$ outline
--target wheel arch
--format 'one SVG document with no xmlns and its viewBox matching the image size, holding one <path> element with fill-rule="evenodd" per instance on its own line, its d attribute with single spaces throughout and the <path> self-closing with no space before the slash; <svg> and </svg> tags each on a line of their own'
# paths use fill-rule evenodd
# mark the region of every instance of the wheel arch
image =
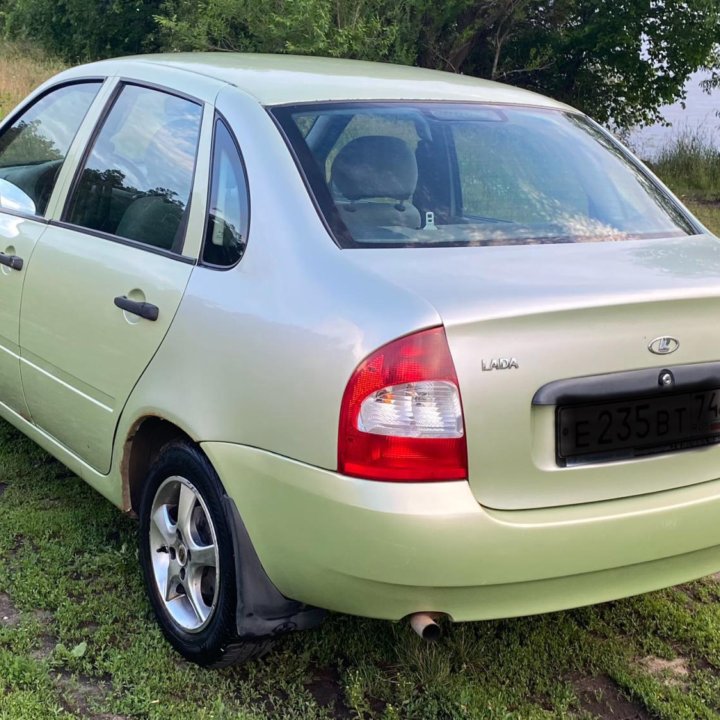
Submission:
<svg viewBox="0 0 720 720">
<path fill-rule="evenodd" d="M 140 504 L 143 483 L 149 470 L 163 447 L 169 442 L 183 440 L 199 448 L 197 441 L 186 431 L 173 422 L 158 415 L 144 415 L 133 422 L 124 441 L 120 466 L 122 485 L 122 501 L 124 510 L 136 515 Z"/>
<path fill-rule="evenodd" d="M 225 494 L 221 480 L 222 511 L 226 519 L 231 538 L 236 588 L 236 603 L 234 611 L 234 632 L 238 640 L 256 643 L 290 631 L 310 629 L 320 624 L 325 616 L 325 611 L 285 597 L 275 586 L 267 575 L 257 554 L 234 501 Z M 158 415 L 144 415 L 133 422 L 124 441 L 121 468 L 124 509 L 133 514 L 139 514 L 144 482 L 152 466 L 165 446 L 172 442 L 182 441 L 187 443 L 212 467 L 210 459 L 203 451 L 198 441 L 176 424 Z M 216 666 L 222 666 L 235 660 L 237 652 L 244 653 L 241 644 Z"/>
</svg>

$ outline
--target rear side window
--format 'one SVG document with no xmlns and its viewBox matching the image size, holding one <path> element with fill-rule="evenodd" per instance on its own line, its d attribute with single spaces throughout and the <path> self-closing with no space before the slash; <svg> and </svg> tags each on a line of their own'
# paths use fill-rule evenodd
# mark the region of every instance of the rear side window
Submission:
<svg viewBox="0 0 720 720">
<path fill-rule="evenodd" d="M 0 187 L 0 207 L 35 215 L 43 215 L 46 209 L 59 172 L 73 139 L 100 87 L 102 82 L 87 82 L 60 87 L 44 95 L 20 115 L 0 136 L 0 179 L 13 186 Z"/>
<path fill-rule="evenodd" d="M 202 258 L 204 263 L 225 267 L 231 266 L 237 263 L 243 255 L 246 246 L 249 221 L 249 204 L 246 177 L 242 160 L 236 144 L 228 128 L 222 120 L 218 119 L 215 124 L 215 134 L 212 164 L 212 175 L 207 226 Z"/>
<path fill-rule="evenodd" d="M 65 220 L 75 225 L 128 239 L 163 250 L 181 252 L 186 218 L 194 174 L 202 112 L 202 107 L 194 102 L 165 92 L 127 84 L 117 97 L 98 134 L 81 171 L 67 209 Z"/>
</svg>

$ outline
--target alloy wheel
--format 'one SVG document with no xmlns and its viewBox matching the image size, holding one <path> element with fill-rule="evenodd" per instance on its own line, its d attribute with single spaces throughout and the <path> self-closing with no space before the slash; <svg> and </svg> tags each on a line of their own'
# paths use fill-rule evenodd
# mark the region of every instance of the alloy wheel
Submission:
<svg viewBox="0 0 720 720">
<path fill-rule="evenodd" d="M 152 505 L 149 527 L 149 539 L 153 575 L 159 596 L 169 616 L 180 629 L 189 633 L 199 632 L 208 624 L 216 607 L 218 596 L 218 580 L 220 576 L 218 545 L 215 531 L 208 508 L 198 490 L 185 477 L 173 476 L 166 479 L 157 490 Z"/>
</svg>

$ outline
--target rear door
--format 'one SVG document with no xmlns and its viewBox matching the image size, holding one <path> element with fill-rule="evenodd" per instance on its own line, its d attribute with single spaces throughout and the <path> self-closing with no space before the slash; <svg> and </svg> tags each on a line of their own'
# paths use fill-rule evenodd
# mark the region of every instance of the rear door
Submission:
<svg viewBox="0 0 720 720">
<path fill-rule="evenodd" d="M 101 85 L 101 81 L 89 81 L 62 85 L 48 90 L 9 120 L 0 134 L 0 404 L 26 418 L 28 414 L 21 386 L 19 343 L 19 319 L 21 295 L 24 280 L 35 244 L 46 228 L 45 214 L 60 170 L 72 141 Z"/>
<path fill-rule="evenodd" d="M 59 222 L 53 222 L 37 246 L 25 284 L 21 317 L 22 375 L 28 407 L 35 423 L 101 473 L 109 471 L 113 436 L 118 417 L 129 394 L 164 338 L 182 297 L 195 260 L 183 255 L 203 113 L 202 103 L 166 91 L 130 83 L 121 83 L 82 161 Z"/>
</svg>

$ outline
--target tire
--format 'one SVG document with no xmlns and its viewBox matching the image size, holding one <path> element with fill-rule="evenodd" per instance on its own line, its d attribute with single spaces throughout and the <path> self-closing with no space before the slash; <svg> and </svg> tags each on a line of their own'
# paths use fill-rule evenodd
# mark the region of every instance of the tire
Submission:
<svg viewBox="0 0 720 720">
<path fill-rule="evenodd" d="M 189 443 L 173 442 L 164 447 L 150 470 L 142 495 L 139 514 L 139 554 L 148 597 L 162 631 L 174 648 L 189 661 L 205 667 L 221 667 L 259 657 L 268 651 L 271 640 L 242 640 L 237 637 L 236 622 L 237 589 L 232 533 L 223 509 L 224 490 L 211 464 L 198 448 Z"/>
</svg>

